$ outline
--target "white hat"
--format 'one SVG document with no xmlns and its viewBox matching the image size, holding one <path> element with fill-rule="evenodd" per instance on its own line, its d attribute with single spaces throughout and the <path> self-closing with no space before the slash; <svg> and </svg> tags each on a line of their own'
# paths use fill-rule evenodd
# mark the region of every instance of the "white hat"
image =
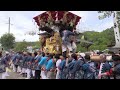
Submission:
<svg viewBox="0 0 120 90">
<path fill-rule="evenodd" d="M 5 53 L 8 54 L 10 53 L 6 51 Z"/>
<path fill-rule="evenodd" d="M 85 57 L 85 53 L 81 53 L 79 54 L 83 57 Z"/>
<path fill-rule="evenodd" d="M 108 61 L 112 60 L 112 56 L 107 56 L 106 59 Z"/>
</svg>

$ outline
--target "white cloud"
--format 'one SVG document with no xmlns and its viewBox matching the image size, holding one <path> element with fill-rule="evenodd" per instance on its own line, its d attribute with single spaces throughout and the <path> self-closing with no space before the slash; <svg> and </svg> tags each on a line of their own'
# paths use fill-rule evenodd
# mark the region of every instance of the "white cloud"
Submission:
<svg viewBox="0 0 120 90">
<path fill-rule="evenodd" d="M 96 11 L 83 11 L 81 12 L 83 15 L 82 19 L 79 25 L 77 26 L 81 32 L 86 31 L 94 31 L 92 30 L 97 31 L 99 31 L 100 32 L 104 30 L 113 26 L 113 22 L 112 15 L 110 18 L 102 19 L 104 20 L 99 20 L 98 17 L 100 14 Z"/>
<path fill-rule="evenodd" d="M 100 31 L 99 32 L 104 30 L 108 28 L 111 28 L 113 25 L 113 21 L 109 21 L 99 26 L 96 31 Z"/>
<path fill-rule="evenodd" d="M 32 36 L 26 35 L 25 34 L 26 32 L 31 31 L 38 31 L 38 28 L 36 28 L 37 24 L 31 21 L 34 21 L 33 18 L 34 17 L 46 11 L 0 11 L 0 36 L 3 35 L 3 34 L 8 32 L 8 24 L 5 23 L 8 23 L 8 18 L 11 17 L 11 22 L 13 25 L 11 27 L 11 33 L 13 33 L 16 38 L 16 41 L 22 41 L 24 39 L 27 41 L 35 41 L 39 40 L 39 36 L 37 35 Z M 81 30 L 81 29 L 88 30 L 93 30 L 93 29 L 97 31 L 101 31 L 112 26 L 113 26 L 112 20 L 110 19 L 106 19 L 103 21 L 99 21 L 98 19 L 98 15 L 96 11 L 69 11 L 77 15 L 82 17 L 80 21 L 80 25 L 76 26 Z"/>
<path fill-rule="evenodd" d="M 21 12 L 13 11 L 15 12 L 0 12 L 0 30 L 1 28 L 0 33 L 1 33 L 0 36 L 3 35 L 3 34 L 8 32 L 8 24 L 5 23 L 8 23 L 8 17 L 11 17 L 11 22 L 13 25 L 11 27 L 11 33 L 13 33 L 16 38 L 16 41 L 22 41 L 24 39 L 27 41 L 34 41 L 39 40 L 39 36 L 38 35 L 32 36 L 29 35 L 25 36 L 25 33 L 29 31 L 34 31 L 32 30 L 36 31 L 37 29 L 33 22 L 32 21 L 33 17 L 38 13 L 39 12 L 35 12 L 35 15 L 34 14 L 34 12 L 23 12 L 25 11 Z M 28 14 L 33 13 L 34 16 L 32 16 L 31 16 Z M 28 17 L 29 15 L 29 19 Z"/>
<path fill-rule="evenodd" d="M 90 11 L 69 11 L 71 12 L 81 17 L 80 23 L 81 22 L 86 22 L 87 19 Z"/>
<path fill-rule="evenodd" d="M 111 16 L 110 18 L 102 19 L 104 20 L 99 20 L 99 23 L 96 23 L 94 26 L 93 28 L 92 26 L 92 30 L 99 31 L 100 32 L 108 28 L 111 28 L 113 25 L 113 18 Z"/>
</svg>

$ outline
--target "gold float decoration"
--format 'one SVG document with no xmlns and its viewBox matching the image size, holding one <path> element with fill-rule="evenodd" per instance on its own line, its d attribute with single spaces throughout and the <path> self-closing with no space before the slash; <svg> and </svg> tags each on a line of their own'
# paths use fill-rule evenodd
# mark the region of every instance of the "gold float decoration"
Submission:
<svg viewBox="0 0 120 90">
<path fill-rule="evenodd" d="M 49 38 L 46 39 L 46 48 L 48 49 L 48 53 L 59 54 L 61 54 L 62 50 L 61 52 L 62 46 L 61 48 L 62 44 L 62 40 L 58 32 L 55 32 L 53 37 Z M 51 39 L 51 40 L 50 41 L 50 39 Z"/>
</svg>

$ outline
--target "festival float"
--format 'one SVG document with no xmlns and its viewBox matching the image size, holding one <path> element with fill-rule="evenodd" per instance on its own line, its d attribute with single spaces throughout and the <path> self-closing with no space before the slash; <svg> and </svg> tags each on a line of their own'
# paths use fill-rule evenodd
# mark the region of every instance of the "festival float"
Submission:
<svg viewBox="0 0 120 90">
<path fill-rule="evenodd" d="M 39 31 L 43 33 L 39 33 L 40 38 L 41 48 L 42 51 L 54 54 L 62 54 L 69 55 L 67 54 L 72 53 L 76 52 L 76 48 L 77 48 L 76 44 L 77 40 L 76 37 L 77 35 L 76 31 L 76 27 L 81 18 L 81 17 L 74 14 L 68 11 L 47 11 L 33 18 L 39 27 Z"/>
</svg>

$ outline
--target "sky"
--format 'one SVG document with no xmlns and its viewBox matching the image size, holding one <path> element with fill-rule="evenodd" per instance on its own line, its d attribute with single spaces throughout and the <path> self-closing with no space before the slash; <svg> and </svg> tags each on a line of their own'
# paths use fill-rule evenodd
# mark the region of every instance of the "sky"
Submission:
<svg viewBox="0 0 120 90">
<path fill-rule="evenodd" d="M 8 32 L 8 19 L 10 16 L 11 21 L 10 32 L 13 33 L 16 39 L 16 41 L 23 41 L 25 39 L 27 41 L 37 41 L 39 40 L 39 36 L 37 34 L 33 36 L 26 34 L 30 31 L 32 31 L 39 32 L 38 27 L 34 20 L 33 21 L 33 17 L 34 17 L 44 12 L 45 11 L 0 11 L 0 37 L 4 34 Z M 109 18 L 107 18 L 103 20 L 99 20 L 98 17 L 100 14 L 97 13 L 97 11 L 69 11 L 79 16 L 81 16 L 81 19 L 78 25 L 77 24 L 77 28 L 80 32 L 89 31 L 96 31 L 100 32 L 104 30 L 113 26 L 113 21 L 112 16 Z"/>
</svg>

